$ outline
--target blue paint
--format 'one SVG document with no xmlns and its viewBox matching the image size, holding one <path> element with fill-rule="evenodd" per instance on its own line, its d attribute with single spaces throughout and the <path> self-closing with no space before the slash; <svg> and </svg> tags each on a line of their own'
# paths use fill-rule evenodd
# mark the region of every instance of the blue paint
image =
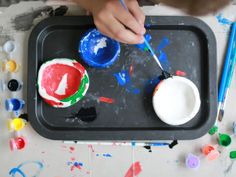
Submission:
<svg viewBox="0 0 236 177">
<path fill-rule="evenodd" d="M 125 86 L 125 85 L 130 83 L 131 81 L 129 73 L 129 71 L 125 70 L 120 71 L 122 72 L 116 73 L 113 75 L 116 77 L 117 81 L 120 86 Z"/>
<path fill-rule="evenodd" d="M 100 154 L 96 154 L 97 158 L 99 155 Z"/>
<path fill-rule="evenodd" d="M 169 146 L 169 143 L 162 142 L 164 143 L 160 142 L 155 142 L 153 143 L 148 143 L 149 146 Z"/>
<path fill-rule="evenodd" d="M 112 155 L 110 154 L 103 154 L 104 157 L 112 157 Z"/>
<path fill-rule="evenodd" d="M 169 71 L 170 67 L 170 63 L 168 59 L 167 55 L 164 50 L 164 48 L 166 48 L 170 43 L 168 38 L 167 37 L 163 37 L 163 38 L 157 48 L 157 54 L 160 62 L 164 70 Z"/>
<path fill-rule="evenodd" d="M 74 166 L 79 167 L 77 166 L 81 166 L 82 168 L 83 164 L 84 163 L 78 162 L 74 162 Z"/>
<path fill-rule="evenodd" d="M 25 103 L 23 100 L 15 98 L 10 98 L 12 99 L 6 99 L 5 102 L 5 107 L 7 111 L 18 111 L 22 109 L 24 107 Z"/>
<path fill-rule="evenodd" d="M 127 92 L 129 92 L 135 94 L 139 94 L 140 92 L 140 90 L 139 89 L 134 87 L 131 82 L 131 78 L 128 70 L 123 70 L 121 71 L 112 75 L 116 76 L 115 77 L 119 85 L 125 87 Z"/>
<path fill-rule="evenodd" d="M 21 176 L 22 177 L 26 177 L 26 174 L 20 169 L 23 167 L 28 164 L 34 164 L 38 166 L 38 170 L 35 174 L 35 175 L 32 176 L 37 177 L 40 173 L 43 168 L 43 164 L 41 162 L 37 161 L 28 161 L 26 162 L 25 162 L 17 166 L 16 168 L 12 168 L 9 173 L 9 175 L 13 176 L 11 177 L 17 177 L 15 176 L 19 177 L 20 174 Z"/>
<path fill-rule="evenodd" d="M 225 25 L 231 25 L 233 22 L 226 18 L 225 19 L 221 13 L 215 17 L 217 18 L 217 19 L 220 24 Z"/>
<path fill-rule="evenodd" d="M 140 89 L 136 88 L 135 87 L 131 85 L 127 85 L 126 90 L 128 92 L 135 94 L 140 94 Z"/>
<path fill-rule="evenodd" d="M 154 90 L 159 83 L 162 79 L 160 78 L 161 76 L 158 77 L 153 79 L 148 80 L 146 84 L 144 85 L 146 85 L 145 88 L 146 92 L 149 93 L 153 93 L 154 91 Z"/>
<path fill-rule="evenodd" d="M 90 66 L 97 68 L 106 68 L 112 65 L 118 58 L 120 51 L 120 43 L 102 34 L 96 29 L 92 29 L 87 32 L 83 37 L 80 42 L 79 48 L 79 52 L 83 60 Z M 98 45 L 102 40 L 106 40 L 105 41 L 106 46 L 100 47 L 98 47 Z"/>
<path fill-rule="evenodd" d="M 135 46 L 141 50 L 143 51 L 147 51 L 148 49 L 145 43 L 145 42 L 141 44 L 136 44 Z M 150 42 L 150 41 L 152 38 L 150 34 L 147 34 L 143 37 L 145 37 L 146 41 Z"/>
</svg>

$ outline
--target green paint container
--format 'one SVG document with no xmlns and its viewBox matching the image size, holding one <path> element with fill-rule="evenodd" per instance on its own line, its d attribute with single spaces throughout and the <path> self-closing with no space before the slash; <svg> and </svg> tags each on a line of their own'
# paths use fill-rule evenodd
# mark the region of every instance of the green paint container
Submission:
<svg viewBox="0 0 236 177">
<path fill-rule="evenodd" d="M 217 131 L 218 133 L 218 128 L 215 124 L 209 131 L 208 133 L 211 135 L 214 135 Z"/>
<path fill-rule="evenodd" d="M 226 147 L 230 145 L 231 143 L 231 137 L 227 134 L 219 134 L 219 140 L 218 140 L 220 145 Z"/>
<path fill-rule="evenodd" d="M 236 159 L 236 151 L 231 151 L 230 154 L 230 158 L 232 159 Z"/>
</svg>

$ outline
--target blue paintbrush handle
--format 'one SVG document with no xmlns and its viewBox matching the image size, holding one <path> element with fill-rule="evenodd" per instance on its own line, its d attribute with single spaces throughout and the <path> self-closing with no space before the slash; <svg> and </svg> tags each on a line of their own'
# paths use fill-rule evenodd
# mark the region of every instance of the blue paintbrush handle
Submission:
<svg viewBox="0 0 236 177">
<path fill-rule="evenodd" d="M 234 46 L 236 39 L 235 41 L 236 31 L 236 24 L 235 22 L 232 26 L 231 31 L 230 38 L 229 40 L 227 53 L 224 65 L 223 72 L 220 84 L 219 92 L 218 97 L 218 102 L 223 102 L 225 95 L 226 87 L 227 87 L 226 83 L 227 85 L 227 80 L 229 72 L 231 60 L 233 59 L 232 56 L 232 54 Z"/>
</svg>

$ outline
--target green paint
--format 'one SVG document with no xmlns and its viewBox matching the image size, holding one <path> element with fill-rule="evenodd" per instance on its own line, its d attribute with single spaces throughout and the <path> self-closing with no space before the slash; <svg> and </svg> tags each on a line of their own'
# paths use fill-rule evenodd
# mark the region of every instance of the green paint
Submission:
<svg viewBox="0 0 236 177">
<path fill-rule="evenodd" d="M 230 158 L 232 159 L 236 159 L 236 151 L 231 151 L 230 154 Z"/>
<path fill-rule="evenodd" d="M 217 131 L 218 133 L 218 128 L 215 124 L 209 131 L 208 133 L 211 135 L 214 135 Z"/>
<path fill-rule="evenodd" d="M 145 52 L 149 50 L 146 46 L 144 49 Z"/>
<path fill-rule="evenodd" d="M 85 73 L 84 76 L 81 81 L 80 86 L 77 92 L 73 95 L 69 97 L 62 100 L 60 101 L 65 102 L 71 102 L 71 105 L 75 104 L 75 103 L 79 100 L 85 95 L 85 91 L 86 87 L 89 83 L 89 79 L 87 73 Z"/>
<path fill-rule="evenodd" d="M 219 134 L 219 144 L 226 147 L 230 145 L 231 143 L 231 137 L 229 135 L 225 134 Z"/>
</svg>

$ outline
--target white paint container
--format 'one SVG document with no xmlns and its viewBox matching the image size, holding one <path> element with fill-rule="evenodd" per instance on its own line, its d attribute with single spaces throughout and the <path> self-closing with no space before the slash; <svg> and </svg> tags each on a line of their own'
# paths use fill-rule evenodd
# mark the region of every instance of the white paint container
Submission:
<svg viewBox="0 0 236 177">
<path fill-rule="evenodd" d="M 200 102 L 200 97 L 198 89 L 194 83 L 188 79 L 187 79 L 183 77 L 175 76 L 174 76 L 169 78 L 162 81 L 157 85 L 153 94 L 153 106 L 156 113 L 159 118 L 164 122 L 171 125 L 179 125 L 187 123 L 189 121 L 195 117 L 198 112 L 200 108 L 201 100 Z"/>
</svg>

